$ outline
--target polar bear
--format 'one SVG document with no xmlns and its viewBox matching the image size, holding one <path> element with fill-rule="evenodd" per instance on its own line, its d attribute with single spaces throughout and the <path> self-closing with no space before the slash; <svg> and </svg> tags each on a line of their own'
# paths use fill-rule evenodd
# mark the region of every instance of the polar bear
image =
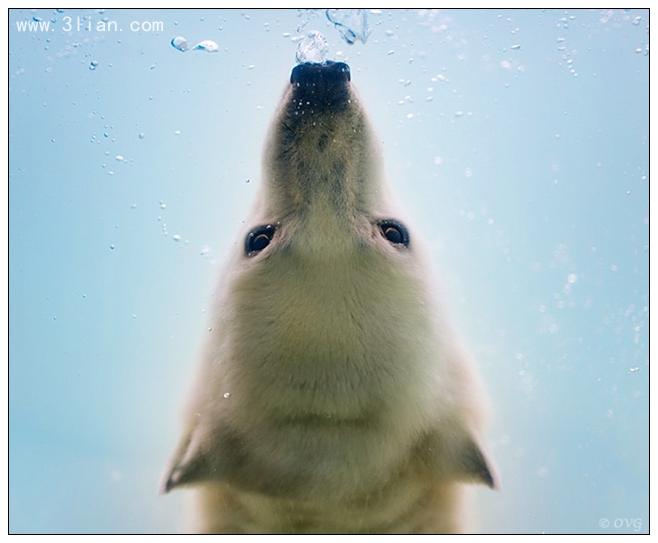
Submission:
<svg viewBox="0 0 658 543">
<path fill-rule="evenodd" d="M 480 442 L 482 393 L 472 366 L 443 317 L 433 295 L 420 240 L 394 206 L 384 181 L 381 156 L 359 97 L 352 86 L 349 67 L 342 62 L 304 63 L 294 68 L 271 127 L 264 153 L 262 186 L 250 220 L 222 278 L 216 297 L 211 336 L 186 414 L 183 436 L 164 478 L 163 492 L 182 485 L 194 485 L 198 497 L 195 531 L 218 533 L 448 533 L 466 530 L 461 498 L 462 482 L 482 482 L 494 488 L 496 477 Z"/>
</svg>

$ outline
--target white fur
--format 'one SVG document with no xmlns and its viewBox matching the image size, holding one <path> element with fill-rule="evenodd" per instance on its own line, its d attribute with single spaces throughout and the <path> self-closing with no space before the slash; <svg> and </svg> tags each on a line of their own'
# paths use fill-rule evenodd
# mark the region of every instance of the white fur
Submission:
<svg viewBox="0 0 658 543">
<path fill-rule="evenodd" d="M 184 483 L 199 484 L 199 531 L 248 532 L 446 532 L 462 530 L 458 480 L 494 480 L 477 440 L 481 395 L 470 364 L 440 314 L 428 279 L 419 239 L 410 227 L 410 248 L 392 246 L 380 233 L 376 220 L 392 217 L 410 225 L 390 203 L 381 169 L 381 160 L 357 95 L 351 89 L 349 105 L 338 111 L 293 108 L 293 89 L 286 90 L 266 145 L 261 192 L 247 229 L 270 223 L 278 226 L 271 244 L 256 256 L 246 256 L 240 242 L 217 291 L 211 337 L 188 411 L 183 439 L 167 476 L 166 489 Z"/>
</svg>

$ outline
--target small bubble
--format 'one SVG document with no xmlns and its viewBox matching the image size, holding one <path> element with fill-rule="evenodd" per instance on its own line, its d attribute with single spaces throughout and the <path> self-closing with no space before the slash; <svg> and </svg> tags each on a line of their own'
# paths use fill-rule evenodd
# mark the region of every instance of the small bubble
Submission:
<svg viewBox="0 0 658 543">
<path fill-rule="evenodd" d="M 174 133 L 174 135 L 181 135 L 181 130 L 175 130 Z"/>
<path fill-rule="evenodd" d="M 171 43 L 170 41 L 172 47 L 181 52 L 185 52 L 189 49 L 189 45 L 186 38 L 185 38 L 181 36 L 177 36 L 173 38 L 172 37 Z"/>
<path fill-rule="evenodd" d="M 160 209 L 166 209 L 167 205 L 164 201 L 160 201 L 159 204 Z"/>
<path fill-rule="evenodd" d="M 203 40 L 196 44 L 193 48 L 194 50 L 201 51 L 209 53 L 217 53 L 219 49 L 218 45 L 215 41 L 209 40 Z"/>
<path fill-rule="evenodd" d="M 225 392 L 223 395 L 224 398 L 226 399 L 230 398 L 231 394 L 230 392 Z"/>
<path fill-rule="evenodd" d="M 142 132 L 141 131 L 138 135 L 138 137 L 141 141 L 142 140 L 145 138 L 145 134 Z"/>
<path fill-rule="evenodd" d="M 110 244 L 109 247 L 110 250 L 114 250 L 116 248 L 114 244 Z"/>
<path fill-rule="evenodd" d="M 573 273 L 570 273 L 567 278 L 567 282 L 570 284 L 574 284 L 577 282 L 578 278 L 577 274 Z"/>
<path fill-rule="evenodd" d="M 515 50 L 519 50 L 521 47 L 521 45 L 519 44 L 515 44 L 511 46 L 510 49 Z"/>
<path fill-rule="evenodd" d="M 124 156 L 120 154 L 117 154 L 114 159 L 120 162 L 121 162 L 125 160 Z"/>
<path fill-rule="evenodd" d="M 97 66 L 99 65 L 98 61 L 94 60 L 92 60 L 89 65 L 89 70 L 96 70 Z"/>
<path fill-rule="evenodd" d="M 177 234 L 176 234 L 172 236 L 173 241 L 178 242 L 181 240 L 181 236 Z"/>
<path fill-rule="evenodd" d="M 640 368 L 638 367 L 633 367 L 628 369 L 630 373 L 635 373 L 639 372 Z"/>
</svg>

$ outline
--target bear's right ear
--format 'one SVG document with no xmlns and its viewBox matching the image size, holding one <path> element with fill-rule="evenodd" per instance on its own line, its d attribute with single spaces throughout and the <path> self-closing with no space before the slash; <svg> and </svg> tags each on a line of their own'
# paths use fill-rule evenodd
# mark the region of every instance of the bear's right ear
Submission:
<svg viewBox="0 0 658 543">
<path fill-rule="evenodd" d="M 205 481 L 217 481 L 225 478 L 229 462 L 235 459 L 237 449 L 235 441 L 228 434 L 204 432 L 200 426 L 196 425 L 184 436 L 171 461 L 163 477 L 160 488 L 160 493 L 164 494 L 178 486 Z"/>
<path fill-rule="evenodd" d="M 161 495 L 167 493 L 175 487 L 198 480 L 203 472 L 206 471 L 205 467 L 207 463 L 206 455 L 202 454 L 197 447 L 193 445 L 192 436 L 192 432 L 183 437 L 166 470 L 162 479 L 160 490 Z"/>
</svg>

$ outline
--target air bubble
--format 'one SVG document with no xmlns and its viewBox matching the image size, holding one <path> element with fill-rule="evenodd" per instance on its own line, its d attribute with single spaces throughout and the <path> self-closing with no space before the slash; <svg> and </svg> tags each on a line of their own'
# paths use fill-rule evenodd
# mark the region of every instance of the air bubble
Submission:
<svg viewBox="0 0 658 543">
<path fill-rule="evenodd" d="M 219 49 L 218 45 L 215 41 L 211 40 L 203 40 L 196 44 L 192 49 L 202 51 L 209 53 L 216 53 Z"/>
<path fill-rule="evenodd" d="M 176 36 L 170 42 L 172 47 L 181 52 L 185 52 L 189 49 L 189 45 L 187 39 L 181 36 Z"/>
<path fill-rule="evenodd" d="M 352 45 L 358 40 L 365 44 L 370 34 L 367 18 L 368 10 L 364 9 L 327 9 L 325 13 L 327 18 L 340 33 L 342 37 L 348 44 Z"/>
<path fill-rule="evenodd" d="M 297 47 L 296 56 L 296 61 L 299 63 L 324 63 L 329 51 L 329 47 L 326 39 L 323 34 L 317 31 L 312 31 L 300 40 Z"/>
</svg>

